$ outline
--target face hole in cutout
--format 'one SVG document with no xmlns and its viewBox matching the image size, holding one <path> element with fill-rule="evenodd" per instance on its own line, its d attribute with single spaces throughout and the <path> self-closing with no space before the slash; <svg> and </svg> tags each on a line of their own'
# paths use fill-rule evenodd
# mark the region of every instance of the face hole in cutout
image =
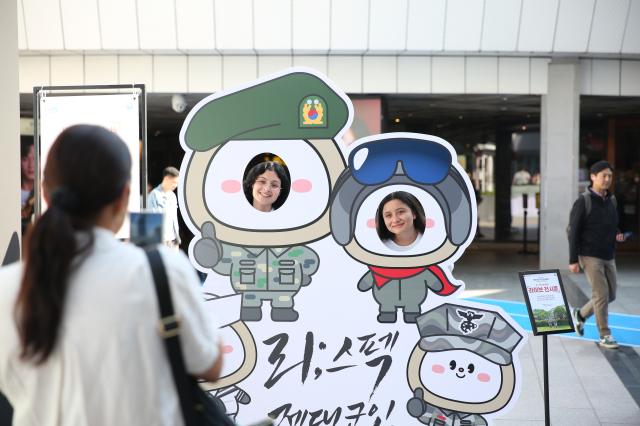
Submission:
<svg viewBox="0 0 640 426">
<path fill-rule="evenodd" d="M 250 205 L 260 212 L 270 212 L 278 209 L 284 204 L 289 194 L 291 186 L 291 181 L 290 174 L 285 162 L 276 154 L 269 152 L 264 152 L 253 157 L 246 166 L 243 176 L 243 190 L 246 198 Z"/>
<path fill-rule="evenodd" d="M 445 212 L 437 200 L 424 189 L 418 186 L 403 184 L 393 184 L 395 185 L 384 186 L 377 189 L 365 198 L 357 210 L 354 237 L 356 243 L 365 250 L 371 253 L 391 258 L 424 255 L 438 249 L 447 239 L 447 234 L 445 218 Z M 376 223 L 376 214 L 382 199 L 395 191 L 403 191 L 414 195 L 419 201 L 427 216 L 424 233 L 421 238 L 417 238 L 413 246 L 397 246 L 390 248 L 395 245 L 391 240 L 383 241 L 378 234 Z M 393 267 L 393 260 L 389 260 L 388 266 Z"/>
<path fill-rule="evenodd" d="M 239 231 L 255 231 L 260 232 L 279 231 L 280 245 L 287 245 L 288 231 L 309 226 L 326 214 L 330 197 L 331 179 L 328 166 L 310 142 L 302 140 L 277 140 L 247 140 L 226 142 L 213 152 L 204 172 L 203 196 L 208 213 L 222 226 L 226 226 Z M 270 214 L 266 214 L 254 208 L 245 195 L 242 184 L 247 167 L 254 157 L 259 156 L 258 163 L 264 160 L 262 153 L 276 153 L 284 160 L 291 179 L 291 188 L 284 204 Z M 379 198 L 369 214 L 373 217 Z M 382 245 L 375 233 L 375 229 L 371 229 L 377 243 Z M 202 157 L 206 157 L 211 154 L 203 153 Z M 229 234 L 228 238 L 235 238 Z"/>
<path fill-rule="evenodd" d="M 402 251 L 411 249 L 424 233 L 427 223 L 423 206 L 417 198 L 411 193 L 404 191 L 394 191 L 385 196 L 380 202 L 376 211 L 375 224 L 377 234 L 381 241 L 389 248 L 396 251 Z M 431 227 L 433 225 L 433 220 L 429 219 Z"/>
</svg>

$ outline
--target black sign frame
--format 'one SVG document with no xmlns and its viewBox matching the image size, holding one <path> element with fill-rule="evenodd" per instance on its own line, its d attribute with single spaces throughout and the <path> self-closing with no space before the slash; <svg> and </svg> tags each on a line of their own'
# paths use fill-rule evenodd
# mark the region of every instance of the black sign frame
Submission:
<svg viewBox="0 0 640 426">
<path fill-rule="evenodd" d="M 564 288 L 560 272 L 558 269 L 552 269 L 548 270 L 540 270 L 519 272 L 520 283 L 527 308 L 532 329 L 534 335 L 544 335 L 570 333 L 575 332 L 575 326 Z M 524 277 L 536 275 L 543 275 L 545 274 L 555 274 L 563 300 L 565 311 L 566 309 L 568 324 L 569 328 L 560 328 L 552 330 L 540 330 L 540 325 L 536 320 L 533 310 L 529 292 Z"/>
</svg>

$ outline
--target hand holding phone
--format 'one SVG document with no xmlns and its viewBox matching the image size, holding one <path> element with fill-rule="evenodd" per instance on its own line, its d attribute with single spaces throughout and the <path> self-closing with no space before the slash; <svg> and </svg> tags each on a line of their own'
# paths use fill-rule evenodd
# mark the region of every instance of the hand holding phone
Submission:
<svg viewBox="0 0 640 426">
<path fill-rule="evenodd" d="M 163 213 L 153 212 L 130 212 L 130 230 L 131 228 L 130 242 L 142 247 L 158 244 L 162 243 L 163 227 Z"/>
</svg>

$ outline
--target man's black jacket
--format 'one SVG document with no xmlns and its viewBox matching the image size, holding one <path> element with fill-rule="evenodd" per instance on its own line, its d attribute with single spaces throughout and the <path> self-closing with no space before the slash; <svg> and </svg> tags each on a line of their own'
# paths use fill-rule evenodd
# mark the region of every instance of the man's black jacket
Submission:
<svg viewBox="0 0 640 426">
<path fill-rule="evenodd" d="M 591 199 L 591 212 L 586 215 L 585 201 L 582 195 L 575 201 L 570 214 L 569 232 L 570 264 L 577 263 L 579 255 L 599 258 L 605 260 L 610 260 L 614 258 L 615 251 L 616 235 L 618 231 L 618 215 L 617 210 L 611 199 L 611 195 L 608 191 L 605 199 L 588 188 Z"/>
</svg>

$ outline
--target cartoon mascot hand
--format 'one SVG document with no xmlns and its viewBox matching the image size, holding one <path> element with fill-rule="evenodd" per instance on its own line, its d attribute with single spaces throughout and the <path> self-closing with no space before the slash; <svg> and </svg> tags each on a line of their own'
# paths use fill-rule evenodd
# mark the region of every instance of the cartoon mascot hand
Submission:
<svg viewBox="0 0 640 426">
<path fill-rule="evenodd" d="M 413 417 L 417 418 L 423 415 L 426 410 L 425 403 L 423 397 L 423 390 L 419 388 L 414 391 L 414 397 L 410 398 L 407 403 L 407 410 L 409 414 Z"/>
<path fill-rule="evenodd" d="M 201 228 L 202 238 L 195 244 L 193 253 L 196 261 L 198 264 L 205 268 L 212 268 L 219 262 L 222 255 L 222 248 L 221 244 L 215 235 L 215 229 L 212 222 L 205 222 Z"/>
</svg>

